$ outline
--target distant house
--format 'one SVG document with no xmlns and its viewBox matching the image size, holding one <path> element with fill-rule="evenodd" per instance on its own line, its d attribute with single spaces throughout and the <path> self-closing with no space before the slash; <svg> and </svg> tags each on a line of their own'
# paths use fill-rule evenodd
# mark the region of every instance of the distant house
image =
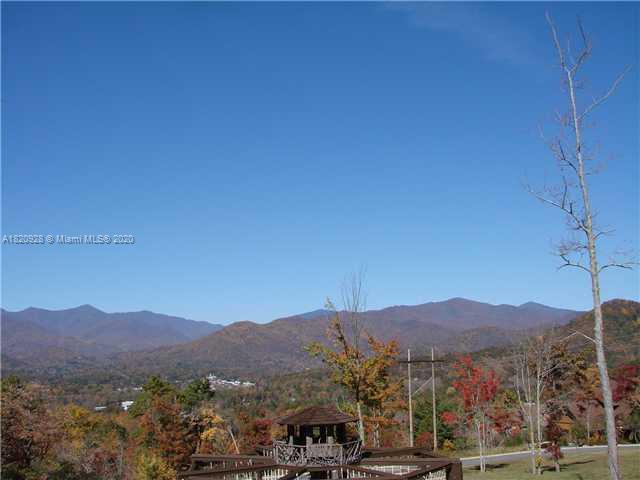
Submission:
<svg viewBox="0 0 640 480">
<path fill-rule="evenodd" d="M 133 405 L 134 402 L 132 401 L 124 401 L 120 403 L 121 407 L 124 411 L 127 411 L 130 406 Z"/>
<path fill-rule="evenodd" d="M 101 411 L 105 411 L 107 408 L 107 406 L 96 406 L 95 408 L 94 406 L 94 411 L 98 412 Z"/>
<path fill-rule="evenodd" d="M 209 388 L 214 391 L 218 388 L 248 388 L 256 386 L 253 382 L 236 380 L 227 380 L 219 378 L 214 374 L 210 374 L 206 377 L 209 383 Z"/>
</svg>

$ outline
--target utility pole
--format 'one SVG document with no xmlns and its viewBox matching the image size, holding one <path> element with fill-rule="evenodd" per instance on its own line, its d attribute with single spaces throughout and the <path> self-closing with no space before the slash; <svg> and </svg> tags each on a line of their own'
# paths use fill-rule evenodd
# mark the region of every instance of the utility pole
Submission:
<svg viewBox="0 0 640 480">
<path fill-rule="evenodd" d="M 437 426 L 436 403 L 436 391 L 435 362 L 434 349 L 432 346 L 431 351 L 431 362 L 432 384 L 432 413 L 433 435 L 433 451 L 435 452 L 437 449 Z"/>
<path fill-rule="evenodd" d="M 408 404 L 409 414 L 409 446 L 412 447 L 414 446 L 413 421 L 412 400 L 412 391 L 411 358 L 411 351 L 412 350 L 408 349 L 407 354 L 407 361 L 408 383 L 408 394 L 409 400 Z"/>
<path fill-rule="evenodd" d="M 434 349 L 432 348 L 431 354 L 431 359 L 419 358 L 412 360 L 410 348 L 407 352 L 407 360 L 398 360 L 398 363 L 407 363 L 408 387 L 408 395 L 409 425 L 409 444 L 412 448 L 414 444 L 413 423 L 413 413 L 412 400 L 413 394 L 419 391 L 431 381 L 434 381 L 432 393 L 433 419 L 434 452 L 437 448 L 436 424 L 435 383 L 435 363 L 441 363 L 445 361 L 441 360 L 436 360 L 434 356 Z M 413 363 L 430 363 L 432 367 L 432 377 L 414 392 L 412 390 L 412 383 L 411 364 Z"/>
</svg>

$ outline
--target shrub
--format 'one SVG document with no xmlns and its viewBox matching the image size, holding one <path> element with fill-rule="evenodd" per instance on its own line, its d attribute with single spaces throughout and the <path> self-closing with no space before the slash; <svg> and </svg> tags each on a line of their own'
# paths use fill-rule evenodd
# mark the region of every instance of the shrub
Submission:
<svg viewBox="0 0 640 480">
<path fill-rule="evenodd" d="M 160 457 L 148 452 L 139 455 L 134 472 L 134 480 L 174 480 L 176 477 L 176 472 Z"/>
</svg>

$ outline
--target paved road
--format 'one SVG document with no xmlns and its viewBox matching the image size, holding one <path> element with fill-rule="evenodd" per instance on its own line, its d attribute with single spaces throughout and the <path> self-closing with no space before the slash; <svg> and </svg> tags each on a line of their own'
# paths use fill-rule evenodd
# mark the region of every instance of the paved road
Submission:
<svg viewBox="0 0 640 480">
<path fill-rule="evenodd" d="M 514 452 L 501 454 L 489 455 L 485 457 L 487 462 L 492 464 L 499 463 L 506 463 L 528 458 L 531 452 L 527 451 L 521 451 L 519 452 Z M 570 447 L 562 447 L 562 452 L 566 454 L 592 452 L 603 452 L 607 450 L 607 445 L 598 445 L 596 446 Z M 479 457 L 464 457 L 466 458 L 461 458 L 463 466 L 475 466 L 479 464 Z M 627 444 L 623 445 L 619 445 L 619 448 L 635 448 L 640 450 L 640 444 Z"/>
</svg>

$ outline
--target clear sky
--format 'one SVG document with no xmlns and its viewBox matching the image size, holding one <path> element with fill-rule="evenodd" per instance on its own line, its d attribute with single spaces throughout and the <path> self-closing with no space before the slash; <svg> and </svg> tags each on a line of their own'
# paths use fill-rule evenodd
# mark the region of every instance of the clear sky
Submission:
<svg viewBox="0 0 640 480">
<path fill-rule="evenodd" d="M 544 11 L 549 8 L 563 34 L 575 33 L 575 14 L 580 14 L 594 41 L 594 54 L 586 70 L 586 94 L 597 93 L 628 63 L 634 66 L 617 93 L 594 117 L 598 124 L 586 135 L 610 161 L 605 172 L 593 179 L 593 198 L 602 222 L 618 230 L 602 247 L 639 246 L 639 4 L 564 4 L 201 3 L 2 3 L 2 234 L 131 234 L 136 245 L 4 245 L 2 249 L 2 306 L 12 310 L 34 306 L 55 309 L 89 303 L 107 311 L 148 310 L 223 323 L 244 319 L 260 321 L 321 308 L 326 296 L 335 296 L 345 275 L 366 265 L 369 308 L 420 303 L 460 296 L 492 303 L 520 304 L 529 301 L 582 309 L 590 307 L 590 287 L 585 273 L 563 269 L 549 252 L 564 233 L 562 216 L 524 193 L 523 179 L 538 185 L 556 178 L 554 162 L 538 136 L 539 124 L 553 131 L 553 112 L 564 100 Z M 638 272 L 613 271 L 603 274 L 603 297 L 639 298 Z"/>
</svg>

